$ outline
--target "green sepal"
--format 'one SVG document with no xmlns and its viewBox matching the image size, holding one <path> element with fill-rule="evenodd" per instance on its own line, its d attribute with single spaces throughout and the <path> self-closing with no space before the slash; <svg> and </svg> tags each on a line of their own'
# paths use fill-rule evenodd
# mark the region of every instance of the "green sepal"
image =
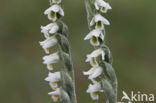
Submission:
<svg viewBox="0 0 156 103">
<path fill-rule="evenodd" d="M 55 36 L 58 41 L 60 47 L 62 51 L 67 52 L 65 53 L 69 53 L 69 47 L 70 49 L 68 39 L 63 35 L 57 33 Z"/>
<path fill-rule="evenodd" d="M 87 16 L 88 24 L 89 29 L 93 29 L 94 28 L 90 27 L 90 22 L 94 16 L 96 12 L 94 5 L 93 0 L 85 0 L 85 4 L 87 12 Z"/>
<path fill-rule="evenodd" d="M 73 84 L 71 76 L 66 72 L 62 71 L 61 74 L 61 80 L 63 87 L 63 89 L 67 90 L 65 91 L 69 91 L 73 90 Z"/>
<path fill-rule="evenodd" d="M 109 96 L 113 93 L 115 94 L 112 94 L 116 97 L 111 96 L 114 98 L 117 98 L 117 87 L 118 83 L 116 75 L 114 70 L 111 64 L 108 63 L 103 61 L 103 62 L 100 63 L 100 65 L 103 69 L 104 73 L 104 78 L 101 78 L 102 81 L 103 79 L 108 81 L 106 82 L 110 82 L 105 84 L 110 85 L 112 86 L 108 89 L 112 89 L 113 90 L 109 90 L 107 91 L 108 93 L 109 94 L 105 93 Z M 113 102 L 111 103 L 115 103 L 117 102 Z"/>
<path fill-rule="evenodd" d="M 104 50 L 105 54 L 105 61 L 110 64 L 112 64 L 113 63 L 113 59 L 112 54 L 109 48 L 104 44 L 103 43 L 100 47 Z"/>
<path fill-rule="evenodd" d="M 62 88 L 60 88 L 60 93 L 61 91 L 60 96 L 60 102 L 63 103 L 71 103 L 70 98 L 67 92 Z"/>
<path fill-rule="evenodd" d="M 68 72 L 71 72 L 72 70 L 72 63 L 70 57 L 70 55 L 69 54 L 62 51 L 59 51 L 58 53 L 61 60 L 65 67 Z"/>
<path fill-rule="evenodd" d="M 58 20 L 57 23 L 59 27 L 58 33 L 59 33 L 65 36 L 66 37 L 68 37 L 68 29 L 67 25 L 60 20 Z"/>
<path fill-rule="evenodd" d="M 110 82 L 111 80 L 112 85 L 117 85 L 117 80 L 115 72 L 111 64 L 110 64 L 106 62 L 101 62 L 100 65 L 104 70 L 104 75 L 105 73 L 106 79 L 107 77 Z"/>
</svg>

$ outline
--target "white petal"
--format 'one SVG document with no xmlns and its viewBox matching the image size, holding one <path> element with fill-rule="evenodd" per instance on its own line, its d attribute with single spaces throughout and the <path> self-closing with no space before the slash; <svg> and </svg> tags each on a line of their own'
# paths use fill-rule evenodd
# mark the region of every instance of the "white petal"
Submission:
<svg viewBox="0 0 156 103">
<path fill-rule="evenodd" d="M 52 5 L 51 10 L 55 12 L 59 12 L 60 8 L 60 6 L 58 5 Z"/>
<path fill-rule="evenodd" d="M 53 34 L 57 32 L 59 28 L 60 27 L 56 24 L 54 25 L 53 26 L 50 30 L 49 33 Z"/>
<path fill-rule="evenodd" d="M 94 5 L 97 10 L 99 10 L 99 7 L 96 1 L 94 4 Z"/>
<path fill-rule="evenodd" d="M 95 22 L 98 23 L 96 22 L 100 21 L 104 24 L 106 25 L 110 25 L 109 21 L 105 18 L 99 14 L 95 15 Z"/>
<path fill-rule="evenodd" d="M 48 64 L 46 65 L 50 68 L 48 69 L 54 69 L 50 66 L 53 64 L 58 62 L 59 58 L 59 56 L 57 52 L 50 55 L 46 56 L 43 57 L 44 62 L 43 60 L 43 64 Z"/>
<path fill-rule="evenodd" d="M 56 82 L 60 81 L 61 77 L 61 76 L 60 72 L 55 72 L 53 73 L 49 72 L 48 77 L 45 78 L 46 81 L 52 82 Z"/>
<path fill-rule="evenodd" d="M 99 57 L 97 56 L 102 55 L 103 52 L 103 56 L 105 54 L 103 50 L 101 49 L 97 49 L 93 51 L 90 55 L 92 57 Z"/>
<path fill-rule="evenodd" d="M 82 73 L 85 75 L 90 75 L 94 73 L 95 68 L 91 68 L 89 71 L 85 72 Z"/>
<path fill-rule="evenodd" d="M 101 67 L 97 67 L 97 69 L 96 67 L 94 71 L 89 77 L 89 79 L 93 79 L 96 78 L 102 74 L 102 68 Z"/>
<path fill-rule="evenodd" d="M 96 2 L 99 6 L 106 7 L 107 5 L 107 3 L 103 0 L 96 0 Z"/>
<path fill-rule="evenodd" d="M 59 13 L 61 16 L 64 16 L 64 12 L 62 8 L 60 8 Z"/>
<path fill-rule="evenodd" d="M 84 39 L 85 40 L 87 40 L 92 38 L 92 36 L 99 37 L 99 36 L 101 32 L 100 30 L 96 29 L 92 30 Z"/>
<path fill-rule="evenodd" d="M 50 13 L 51 11 L 55 12 L 59 12 L 60 8 L 60 6 L 58 5 L 52 5 L 51 7 L 46 10 L 45 10 L 44 14 L 46 15 Z"/>
<path fill-rule="evenodd" d="M 93 18 L 90 23 L 90 26 L 92 26 L 96 23 L 95 22 L 94 18 Z"/>
</svg>

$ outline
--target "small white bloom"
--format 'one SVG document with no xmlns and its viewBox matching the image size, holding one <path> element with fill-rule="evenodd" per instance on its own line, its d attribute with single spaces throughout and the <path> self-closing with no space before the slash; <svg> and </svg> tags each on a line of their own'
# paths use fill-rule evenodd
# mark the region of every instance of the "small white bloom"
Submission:
<svg viewBox="0 0 156 103">
<path fill-rule="evenodd" d="M 89 79 L 91 79 L 91 80 L 95 78 L 96 78 L 101 75 L 103 70 L 102 69 L 99 65 L 98 67 L 94 67 L 89 70 L 90 71 L 84 72 L 82 73 L 85 75 L 89 75 Z"/>
<path fill-rule="evenodd" d="M 53 3 L 57 3 L 57 4 L 61 3 L 62 0 L 52 0 Z"/>
<path fill-rule="evenodd" d="M 95 0 L 95 3 L 94 4 L 96 9 L 99 10 L 99 8 L 102 13 L 106 13 L 109 9 L 112 9 L 110 5 L 108 4 L 110 3 L 108 3 L 103 0 Z"/>
<path fill-rule="evenodd" d="M 40 43 L 40 44 L 44 50 L 46 54 L 47 53 L 48 55 L 50 47 L 52 47 L 57 44 L 57 38 L 56 40 L 55 36 L 51 36 L 53 37 L 50 37 L 45 40 L 41 42 Z"/>
<path fill-rule="evenodd" d="M 96 14 L 93 18 L 90 23 L 90 26 L 93 26 L 95 24 L 96 25 L 95 28 L 97 29 L 104 30 L 104 25 L 110 25 L 109 21 L 105 18 L 99 14 Z"/>
<path fill-rule="evenodd" d="M 55 33 L 59 30 L 59 26 L 55 23 L 51 23 L 45 26 L 41 26 L 41 32 L 44 34 L 45 38 L 51 37 L 50 36 L 50 34 L 54 34 Z"/>
<path fill-rule="evenodd" d="M 60 92 L 60 88 L 57 88 L 55 91 L 47 93 L 50 95 L 51 95 L 52 98 L 54 102 L 57 102 L 61 94 Z"/>
<path fill-rule="evenodd" d="M 43 57 L 44 62 L 43 60 L 43 64 L 46 64 L 48 69 L 51 70 L 53 70 L 53 64 L 58 62 L 59 58 L 59 56 L 57 52 L 50 55 L 46 56 Z"/>
<path fill-rule="evenodd" d="M 98 66 L 98 64 L 96 58 L 101 55 L 102 56 L 102 60 L 106 59 L 105 58 L 105 53 L 104 52 L 101 48 L 96 50 L 95 50 L 90 54 L 87 55 L 87 57 L 86 62 L 90 62 L 90 63 L 93 67 Z"/>
<path fill-rule="evenodd" d="M 61 75 L 60 72 L 55 72 L 53 73 L 49 72 L 48 77 L 45 78 L 46 81 L 48 81 L 52 89 L 54 89 L 58 88 L 57 81 L 58 83 L 61 79 Z"/>
<path fill-rule="evenodd" d="M 100 83 L 96 82 L 97 83 L 92 84 L 94 85 L 90 84 L 86 92 L 89 93 L 90 93 L 92 99 L 94 100 L 98 100 L 99 98 L 99 92 L 104 92 L 101 90 L 101 86 Z"/>
<path fill-rule="evenodd" d="M 100 43 L 98 38 L 102 38 L 100 39 L 104 40 L 104 34 L 100 31 L 102 30 L 96 29 L 92 30 L 84 39 L 85 40 L 91 39 L 90 40 L 91 45 L 95 46 L 99 46 Z"/>
<path fill-rule="evenodd" d="M 61 15 L 59 16 L 64 16 L 64 12 L 62 8 L 58 5 L 52 5 L 51 7 L 47 9 L 44 13 L 46 15 L 48 15 L 48 19 L 54 21 L 58 20 L 57 19 L 57 14 Z"/>
</svg>

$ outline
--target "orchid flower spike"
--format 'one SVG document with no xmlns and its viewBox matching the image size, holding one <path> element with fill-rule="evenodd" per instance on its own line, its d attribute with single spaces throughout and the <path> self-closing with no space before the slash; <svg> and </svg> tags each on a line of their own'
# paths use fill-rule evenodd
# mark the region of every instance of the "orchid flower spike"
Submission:
<svg viewBox="0 0 156 103">
<path fill-rule="evenodd" d="M 98 29 L 95 29 L 93 30 L 83 39 L 86 40 L 90 39 L 90 42 L 92 46 L 99 46 L 100 45 L 99 38 L 102 40 L 104 40 L 104 34 L 102 33 L 103 32 Z"/>
<path fill-rule="evenodd" d="M 48 81 L 51 87 L 51 88 L 55 90 L 57 87 L 58 89 L 58 86 L 57 81 L 58 83 L 61 79 L 61 76 L 60 72 L 55 72 L 53 73 L 49 72 L 48 77 L 45 78 L 45 81 Z"/>
<path fill-rule="evenodd" d="M 51 54 L 47 56 L 44 56 L 43 59 L 43 61 L 44 59 L 43 64 L 46 64 L 48 69 L 49 70 L 53 70 L 53 64 L 58 62 L 60 58 L 59 57 L 58 52 Z"/>
<path fill-rule="evenodd" d="M 93 26 L 95 23 L 95 28 L 97 29 L 104 30 L 104 25 L 110 25 L 110 22 L 105 18 L 101 15 L 100 14 L 96 14 L 93 18 L 90 23 L 90 26 Z"/>
<path fill-rule="evenodd" d="M 90 54 L 87 55 L 87 57 L 86 62 L 90 62 L 90 63 L 93 67 L 98 66 L 98 64 L 96 58 L 101 55 L 102 56 L 102 60 L 106 59 L 105 58 L 105 52 L 100 48 L 96 50 L 95 50 Z"/>
<path fill-rule="evenodd" d="M 63 16 L 64 16 L 64 12 L 62 8 L 58 5 L 52 5 L 51 7 L 46 10 L 45 10 L 44 14 L 47 15 L 48 15 L 48 19 L 54 21 L 56 21 L 58 19 L 58 15 Z"/>
<path fill-rule="evenodd" d="M 44 34 L 45 38 L 49 38 L 50 36 L 50 34 L 54 34 L 55 33 L 59 30 L 59 26 L 55 23 L 51 23 L 45 26 L 41 26 L 41 32 Z"/>
<path fill-rule="evenodd" d="M 96 78 L 102 74 L 103 70 L 100 66 L 96 67 L 92 67 L 89 71 L 85 72 L 82 73 L 85 75 L 89 75 L 88 79 L 89 78 L 91 80 Z"/>
<path fill-rule="evenodd" d="M 61 93 L 60 88 L 57 88 L 55 91 L 47 93 L 50 95 L 51 95 L 52 98 L 54 102 L 57 102 L 60 97 Z"/>
<path fill-rule="evenodd" d="M 102 89 L 100 83 L 97 82 L 93 84 L 90 84 L 86 92 L 89 93 L 90 93 L 91 98 L 94 100 L 98 100 L 99 98 L 99 92 L 103 92 L 104 91 L 100 89 Z"/>
<path fill-rule="evenodd" d="M 49 50 L 51 46 L 52 47 L 57 44 L 58 41 L 57 40 L 55 37 L 56 36 L 51 36 L 53 37 L 50 37 L 45 40 L 41 42 L 40 43 L 40 44 L 44 50 L 45 52 L 45 53 L 49 54 Z"/>
<path fill-rule="evenodd" d="M 57 4 L 61 3 L 62 0 L 52 0 L 52 3 L 56 3 Z"/>
<path fill-rule="evenodd" d="M 102 13 L 107 13 L 108 10 L 113 8 L 108 4 L 110 3 L 108 3 L 103 0 L 95 0 L 94 4 L 96 9 L 99 10 L 99 8 Z"/>
</svg>

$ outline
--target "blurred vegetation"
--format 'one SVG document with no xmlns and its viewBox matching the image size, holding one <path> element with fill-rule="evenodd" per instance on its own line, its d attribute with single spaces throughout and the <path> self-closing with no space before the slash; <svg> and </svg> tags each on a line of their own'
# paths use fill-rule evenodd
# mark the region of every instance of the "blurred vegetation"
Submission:
<svg viewBox="0 0 156 103">
<path fill-rule="evenodd" d="M 42 64 L 42 58 L 45 54 L 40 46 L 38 42 L 44 39 L 43 35 L 40 32 L 40 25 L 45 25 L 49 23 L 48 19 L 43 13 L 45 9 L 49 7 L 49 3 L 48 0 L 1 0 L 0 3 L 0 99 L 0 103 L 52 103 L 51 99 L 47 94 L 50 90 L 49 86 L 44 80 L 47 74 L 46 66 Z M 109 1 L 113 8 L 105 17 L 108 18 L 112 26 L 106 27 L 107 35 L 107 43 L 113 53 L 114 61 L 113 65 L 116 70 L 117 75 L 119 83 L 119 101 L 121 98 L 122 90 L 129 92 L 133 90 L 137 92 L 137 91 L 141 91 L 143 93 L 156 93 L 156 66 L 155 62 L 156 54 L 156 28 L 155 30 L 156 24 L 156 11 L 156 0 L 106 0 Z M 88 41 L 82 40 L 89 31 L 87 26 L 86 13 L 83 0 L 63 0 L 65 9 L 65 13 L 64 22 L 68 25 L 70 32 L 70 42 L 72 51 L 72 55 L 75 69 L 76 79 L 76 89 L 77 93 L 78 103 L 92 103 L 89 95 L 85 92 L 89 83 L 86 76 L 82 76 L 82 71 L 88 70 L 90 68 L 89 64 L 85 63 L 85 55 L 93 50 Z"/>
</svg>

